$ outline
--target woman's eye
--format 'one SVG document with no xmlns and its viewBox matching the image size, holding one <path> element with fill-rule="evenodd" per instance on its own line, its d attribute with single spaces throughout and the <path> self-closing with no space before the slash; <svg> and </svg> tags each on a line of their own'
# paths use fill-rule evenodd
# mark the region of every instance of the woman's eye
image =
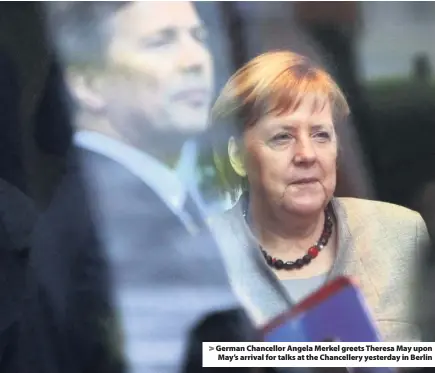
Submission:
<svg viewBox="0 0 435 373">
<path fill-rule="evenodd" d="M 281 142 L 289 140 L 291 137 L 291 135 L 287 133 L 280 133 L 276 135 L 272 138 L 272 141 L 277 142 Z"/>
<path fill-rule="evenodd" d="M 329 140 L 331 137 L 329 133 L 325 131 L 320 131 L 322 132 L 316 132 L 314 136 L 319 139 L 323 141 Z"/>
</svg>

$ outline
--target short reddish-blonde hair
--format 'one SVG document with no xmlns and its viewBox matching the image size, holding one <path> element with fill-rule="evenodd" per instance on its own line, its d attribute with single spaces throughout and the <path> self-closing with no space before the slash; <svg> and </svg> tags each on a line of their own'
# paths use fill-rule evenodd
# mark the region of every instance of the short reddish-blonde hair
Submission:
<svg viewBox="0 0 435 373">
<path fill-rule="evenodd" d="M 215 147 L 215 163 L 224 179 L 224 183 L 232 189 L 236 186 L 230 179 L 235 179 L 234 172 L 229 165 L 228 155 L 221 151 L 226 148 L 230 136 L 238 136 L 249 126 L 253 125 L 264 116 L 270 113 L 283 114 L 296 109 L 307 94 L 315 94 L 315 105 L 324 105 L 326 99 L 330 102 L 335 123 L 346 119 L 349 113 L 349 107 L 344 95 L 330 74 L 320 67 L 315 65 L 310 59 L 290 51 L 273 51 L 261 55 L 253 59 L 235 73 L 224 86 L 212 109 L 211 119 L 216 135 L 214 140 L 219 142 Z M 221 131 L 221 136 L 217 135 Z"/>
<path fill-rule="evenodd" d="M 307 93 L 315 93 L 319 98 L 318 103 L 322 105 L 327 97 L 332 107 L 334 119 L 339 120 L 345 118 L 349 113 L 349 108 L 343 93 L 333 79 L 326 71 L 312 63 L 308 58 L 289 51 L 276 51 L 263 54 L 253 59 L 235 73 L 228 81 L 222 90 L 212 109 L 212 121 L 219 121 L 230 116 L 237 117 L 244 128 L 255 123 L 262 117 L 270 113 L 282 114 L 296 109 Z"/>
</svg>

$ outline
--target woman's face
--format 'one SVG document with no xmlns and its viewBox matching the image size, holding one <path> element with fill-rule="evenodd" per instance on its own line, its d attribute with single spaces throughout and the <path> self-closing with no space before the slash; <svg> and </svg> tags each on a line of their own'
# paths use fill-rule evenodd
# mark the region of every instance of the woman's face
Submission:
<svg viewBox="0 0 435 373">
<path fill-rule="evenodd" d="M 328 100 L 319 103 L 314 96 L 306 96 L 297 109 L 279 116 L 271 114 L 264 117 L 244 132 L 245 166 L 250 186 L 250 191 L 260 198 L 291 213 L 303 215 L 309 215 L 321 211 L 332 197 L 335 189 L 336 177 L 337 142 L 334 129 L 331 107 Z"/>
</svg>

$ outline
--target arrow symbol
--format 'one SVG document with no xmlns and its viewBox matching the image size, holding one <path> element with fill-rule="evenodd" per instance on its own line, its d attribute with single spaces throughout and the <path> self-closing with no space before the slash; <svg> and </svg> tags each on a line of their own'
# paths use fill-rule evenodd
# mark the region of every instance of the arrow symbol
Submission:
<svg viewBox="0 0 435 373">
<path fill-rule="evenodd" d="M 209 347 L 209 351 L 213 351 L 214 349 L 214 347 L 210 346 Z"/>
</svg>

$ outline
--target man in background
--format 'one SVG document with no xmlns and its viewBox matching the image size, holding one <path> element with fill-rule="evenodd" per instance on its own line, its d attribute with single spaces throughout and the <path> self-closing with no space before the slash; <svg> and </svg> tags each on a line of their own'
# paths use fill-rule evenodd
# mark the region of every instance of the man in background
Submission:
<svg viewBox="0 0 435 373">
<path fill-rule="evenodd" d="M 206 129 L 213 90 L 213 71 L 212 58 L 207 45 L 207 32 L 193 6 L 188 1 L 177 4 L 160 4 L 152 2 L 143 5 L 122 4 L 113 14 L 109 4 L 95 9 L 95 17 L 102 28 L 99 55 L 94 51 L 94 40 L 90 40 L 87 31 L 94 26 L 91 20 L 87 26 L 80 18 L 76 27 L 72 24 L 63 26 L 66 43 L 62 44 L 61 54 L 67 57 L 68 70 L 67 75 L 75 99 L 82 106 L 76 118 L 77 129 L 76 144 L 83 148 L 106 155 L 130 169 L 139 165 L 138 154 L 128 165 L 118 157 L 132 156 L 131 152 L 140 152 L 141 161 L 145 161 L 148 168 L 155 159 L 172 170 L 175 176 L 189 186 L 195 159 L 195 149 L 192 139 Z M 153 187 L 167 194 L 174 187 L 171 182 Z M 146 182 L 154 185 L 154 178 L 147 171 Z M 159 166 L 158 174 L 165 173 Z M 96 150 L 95 144 L 102 144 Z M 111 146 L 113 151 L 107 153 Z M 74 17 L 69 13 L 66 17 Z"/>
<path fill-rule="evenodd" d="M 62 183 L 35 236 L 33 262 L 52 314 L 53 347 L 62 372 L 120 372 L 123 368 L 119 356 L 123 349 L 120 336 L 116 332 L 116 315 L 121 321 L 127 359 L 132 372 L 174 372 L 180 368 L 189 331 L 196 322 L 210 312 L 229 309 L 238 305 L 230 289 L 217 246 L 189 189 L 176 173 L 176 166 L 182 158 L 184 143 L 205 129 L 212 91 L 212 61 L 206 42 L 206 32 L 191 2 L 124 2 L 92 3 L 61 3 L 49 5 L 50 30 L 65 69 L 68 86 L 75 102 L 75 156 Z M 49 373 L 55 364 L 48 361 L 42 371 Z M 115 301 L 110 295 L 111 284 L 115 290 Z"/>
</svg>

